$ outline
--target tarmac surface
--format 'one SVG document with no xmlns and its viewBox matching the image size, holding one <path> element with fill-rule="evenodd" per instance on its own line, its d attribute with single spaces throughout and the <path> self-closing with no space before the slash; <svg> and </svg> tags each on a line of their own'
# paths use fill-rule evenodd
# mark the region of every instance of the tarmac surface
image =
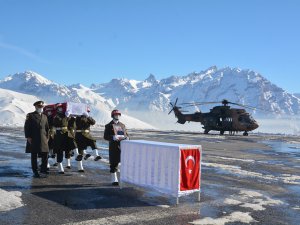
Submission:
<svg viewBox="0 0 300 225">
<path fill-rule="evenodd" d="M 33 178 L 30 165 L 30 154 L 25 154 L 25 140 L 22 128 L 0 128 L 0 224 L 10 225 L 23 224 L 77 224 L 203 224 L 300 224 L 300 137 L 279 135 L 251 134 L 247 137 L 211 134 L 207 135 L 187 132 L 165 132 L 134 130 L 129 130 L 132 139 L 140 139 L 166 142 L 202 145 L 203 149 L 202 162 L 201 195 L 201 201 L 197 202 L 197 193 L 182 197 L 178 206 L 175 199 L 153 190 L 146 189 L 133 185 L 127 185 L 122 188 L 111 186 L 109 173 L 107 143 L 102 139 L 103 131 L 99 130 L 92 132 L 98 139 L 97 143 L 104 149 L 98 152 L 105 158 L 100 161 L 93 161 L 92 157 L 84 162 L 85 173 L 78 173 L 75 160 L 72 160 L 72 169 L 66 169 L 63 175 L 58 174 L 56 167 L 51 167 L 49 176 L 45 178 Z"/>
</svg>

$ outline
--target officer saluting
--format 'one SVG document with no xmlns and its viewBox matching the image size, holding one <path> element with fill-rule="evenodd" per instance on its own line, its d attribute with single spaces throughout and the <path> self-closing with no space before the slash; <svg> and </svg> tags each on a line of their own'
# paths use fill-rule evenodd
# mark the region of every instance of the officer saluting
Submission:
<svg viewBox="0 0 300 225">
<path fill-rule="evenodd" d="M 49 149 L 48 145 L 49 133 L 49 128 L 47 116 L 42 113 L 42 110 L 44 106 L 44 101 L 38 101 L 33 104 L 36 110 L 33 112 L 27 114 L 25 123 L 24 127 L 25 137 L 27 138 L 26 149 L 26 153 L 31 153 L 31 162 L 32 170 L 34 174 L 34 177 L 40 177 L 38 170 L 38 164 L 37 162 L 38 154 L 40 154 L 42 159 L 41 172 L 44 176 L 48 173 L 47 171 L 48 155 Z"/>
</svg>

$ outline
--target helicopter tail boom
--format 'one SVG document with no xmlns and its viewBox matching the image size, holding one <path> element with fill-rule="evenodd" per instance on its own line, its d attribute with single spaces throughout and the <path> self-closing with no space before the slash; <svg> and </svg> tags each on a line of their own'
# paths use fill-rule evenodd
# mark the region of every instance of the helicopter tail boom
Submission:
<svg viewBox="0 0 300 225">
<path fill-rule="evenodd" d="M 190 122 L 191 121 L 198 122 L 202 122 L 203 118 L 202 119 L 202 114 L 203 113 L 199 112 L 192 114 L 183 114 L 181 110 L 182 107 L 180 106 L 176 106 L 176 104 L 178 100 L 178 97 L 173 105 L 173 103 L 170 103 L 170 104 L 172 107 L 171 112 L 170 110 L 169 115 L 173 110 L 175 115 L 175 116 L 178 120 L 177 122 L 181 124 L 185 124 L 186 121 Z"/>
<path fill-rule="evenodd" d="M 183 124 L 187 121 L 185 117 L 178 108 L 179 107 L 174 106 L 176 107 L 173 108 L 175 116 L 178 120 L 177 122 L 181 124 Z"/>
</svg>

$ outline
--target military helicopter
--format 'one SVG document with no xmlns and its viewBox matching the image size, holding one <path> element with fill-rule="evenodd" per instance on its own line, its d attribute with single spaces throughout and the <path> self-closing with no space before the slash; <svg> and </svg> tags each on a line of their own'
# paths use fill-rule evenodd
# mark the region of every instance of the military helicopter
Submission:
<svg viewBox="0 0 300 225">
<path fill-rule="evenodd" d="M 175 117 L 178 118 L 178 123 L 183 124 L 187 121 L 200 122 L 203 126 L 204 134 L 208 134 L 212 130 L 219 131 L 222 136 L 225 131 L 229 131 L 229 134 L 233 134 L 236 132 L 241 132 L 242 130 L 244 136 L 248 136 L 248 131 L 252 131 L 259 127 L 258 123 L 252 117 L 244 108 L 248 108 L 253 110 L 257 108 L 236 103 L 231 102 L 225 99 L 220 102 L 202 102 L 184 103 L 180 104 L 183 106 L 176 106 L 178 99 L 178 97 L 173 105 L 171 102 L 170 104 L 172 108 L 169 114 L 174 110 Z M 198 105 L 211 104 L 215 104 L 219 103 L 223 104 L 219 106 L 214 106 L 209 112 L 205 113 L 200 112 L 196 112 L 192 114 L 183 114 L 181 108 L 189 107 Z M 232 108 L 227 104 L 235 105 L 239 106 L 243 108 Z"/>
</svg>

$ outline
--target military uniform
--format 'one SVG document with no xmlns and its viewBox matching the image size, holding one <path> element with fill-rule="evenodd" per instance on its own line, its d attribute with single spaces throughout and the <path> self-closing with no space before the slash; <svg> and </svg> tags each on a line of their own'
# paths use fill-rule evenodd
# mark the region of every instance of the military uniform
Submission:
<svg viewBox="0 0 300 225">
<path fill-rule="evenodd" d="M 60 163 L 63 161 L 63 152 L 65 152 L 65 157 L 67 158 L 69 154 L 69 150 L 68 143 L 69 139 L 68 138 L 68 119 L 64 114 L 58 113 L 57 114 L 53 120 L 53 126 L 55 127 L 56 131 L 54 138 L 54 153 L 58 154 L 57 155 L 57 162 Z"/>
<path fill-rule="evenodd" d="M 74 117 L 70 117 L 68 121 L 68 148 L 69 152 L 77 148 L 77 145 L 75 140 L 76 134 L 76 118 Z"/>
<path fill-rule="evenodd" d="M 76 142 L 77 144 L 80 157 L 76 157 L 78 158 L 75 160 L 81 161 L 84 150 L 89 146 L 94 150 L 96 150 L 97 149 L 96 140 L 90 133 L 90 126 L 95 124 L 96 122 L 92 117 L 86 116 L 79 116 L 77 117 L 76 118 Z"/>
<path fill-rule="evenodd" d="M 117 141 L 112 138 L 116 135 L 113 125 L 116 123 L 112 120 L 111 122 L 105 125 L 104 138 L 105 140 L 109 141 L 109 155 L 110 169 L 110 173 L 114 173 L 117 172 L 117 167 L 120 162 L 120 152 L 121 154 L 120 145 L 120 141 Z M 121 127 L 124 132 L 123 134 L 120 134 L 125 136 L 125 138 L 128 138 L 128 134 L 126 128 L 124 124 L 120 122 L 118 122 L 117 125 Z"/>
<path fill-rule="evenodd" d="M 41 172 L 46 173 L 47 169 L 48 158 L 49 146 L 48 148 L 49 128 L 47 116 L 41 113 L 39 113 L 35 111 L 36 112 L 29 113 L 27 114 L 25 123 L 24 127 L 25 137 L 27 138 L 31 138 L 31 144 L 27 139 L 26 148 L 26 153 L 31 153 L 31 160 L 32 170 L 34 174 L 38 174 L 38 170 L 37 159 L 39 153 L 42 159 Z"/>
<path fill-rule="evenodd" d="M 48 143 L 49 149 L 50 154 L 53 153 L 54 137 L 55 133 L 55 129 L 53 125 L 53 117 L 52 115 L 48 115 L 47 118 L 48 118 L 49 130 L 49 139 Z"/>
</svg>

